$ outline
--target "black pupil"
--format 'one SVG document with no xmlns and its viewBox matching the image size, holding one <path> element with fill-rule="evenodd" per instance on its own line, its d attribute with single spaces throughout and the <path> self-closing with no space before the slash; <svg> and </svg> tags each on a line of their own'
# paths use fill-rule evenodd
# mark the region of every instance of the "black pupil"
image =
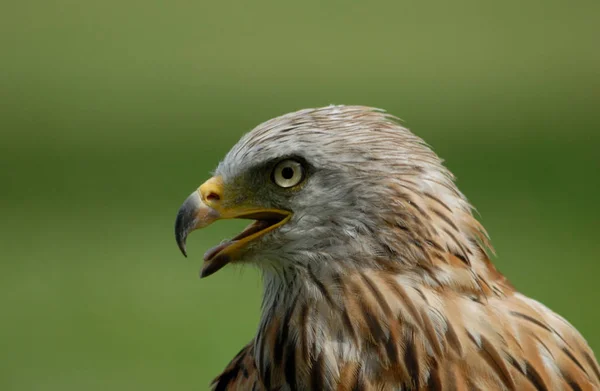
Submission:
<svg viewBox="0 0 600 391">
<path fill-rule="evenodd" d="M 294 169 L 290 167 L 284 167 L 282 170 L 281 174 L 283 178 L 287 180 L 291 179 L 294 175 Z"/>
</svg>

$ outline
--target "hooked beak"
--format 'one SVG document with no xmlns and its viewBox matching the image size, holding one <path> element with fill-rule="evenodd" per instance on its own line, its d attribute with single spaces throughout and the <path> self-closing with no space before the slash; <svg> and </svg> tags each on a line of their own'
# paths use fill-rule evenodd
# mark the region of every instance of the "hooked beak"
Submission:
<svg viewBox="0 0 600 391">
<path fill-rule="evenodd" d="M 219 270 L 228 263 L 237 259 L 242 255 L 247 245 L 288 222 L 293 214 L 289 211 L 236 204 L 231 201 L 236 199 L 235 195 L 225 193 L 222 177 L 213 177 L 203 184 L 186 199 L 178 211 L 175 226 L 175 233 L 176 241 L 183 255 L 187 257 L 186 240 L 191 231 L 205 227 L 220 219 L 231 219 L 235 218 L 256 220 L 237 236 L 218 245 L 207 251 L 204 256 L 204 264 L 200 274 L 201 278 L 212 274 Z"/>
</svg>

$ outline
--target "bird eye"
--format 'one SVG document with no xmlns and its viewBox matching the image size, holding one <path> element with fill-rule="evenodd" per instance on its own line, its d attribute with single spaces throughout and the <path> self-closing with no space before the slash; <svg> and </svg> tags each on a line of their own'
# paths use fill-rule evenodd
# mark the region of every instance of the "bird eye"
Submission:
<svg viewBox="0 0 600 391">
<path fill-rule="evenodd" d="M 275 167 L 272 174 L 272 180 L 279 186 L 283 188 L 287 188 L 295 186 L 301 182 L 304 178 L 304 169 L 301 163 L 297 162 L 298 161 L 287 159 L 289 160 L 284 160 L 278 163 Z"/>
</svg>

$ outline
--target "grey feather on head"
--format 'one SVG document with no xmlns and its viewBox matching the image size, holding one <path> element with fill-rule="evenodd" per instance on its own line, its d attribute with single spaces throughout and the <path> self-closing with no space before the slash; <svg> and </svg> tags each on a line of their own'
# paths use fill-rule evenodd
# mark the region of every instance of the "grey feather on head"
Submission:
<svg viewBox="0 0 600 391">
<path fill-rule="evenodd" d="M 269 120 L 242 137 L 221 162 L 215 172 L 232 188 L 245 188 L 244 194 L 253 200 L 239 199 L 235 202 L 257 201 L 265 206 L 293 211 L 293 217 L 288 223 L 251 244 L 243 260 L 254 263 L 264 270 L 279 272 L 310 267 L 316 270 L 369 267 L 380 268 L 390 267 L 411 269 L 424 264 L 436 250 L 449 250 L 470 263 L 487 243 L 487 236 L 481 225 L 473 218 L 470 205 L 455 185 L 453 176 L 424 141 L 399 124 L 398 119 L 378 109 L 358 106 L 330 106 L 322 108 L 301 110 Z M 293 188 L 280 188 L 269 179 L 274 165 L 285 159 L 298 160 L 305 168 L 305 180 Z"/>
</svg>

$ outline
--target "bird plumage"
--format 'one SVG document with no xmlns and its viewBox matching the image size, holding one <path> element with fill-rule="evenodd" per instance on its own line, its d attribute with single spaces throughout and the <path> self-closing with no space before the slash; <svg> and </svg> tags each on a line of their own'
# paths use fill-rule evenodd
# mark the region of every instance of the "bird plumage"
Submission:
<svg viewBox="0 0 600 391">
<path fill-rule="evenodd" d="M 471 206 L 454 183 L 454 178 L 429 147 L 385 112 L 366 107 L 332 106 L 296 112 L 268 121 L 244 136 L 222 161 L 216 171 L 231 188 L 252 188 L 250 200 L 259 200 L 267 206 L 289 208 L 295 213 L 289 222 L 250 245 L 242 261 L 257 265 L 263 272 L 264 290 L 261 319 L 256 336 L 235 358 L 211 386 L 216 390 L 600 390 L 600 369 L 592 351 L 578 331 L 564 319 L 536 301 L 518 293 L 489 260 L 491 248 L 486 231 L 473 215 Z M 288 157 L 300 158 L 309 166 L 306 182 L 292 192 L 282 193 L 264 188 L 262 169 L 268 162 Z"/>
</svg>

